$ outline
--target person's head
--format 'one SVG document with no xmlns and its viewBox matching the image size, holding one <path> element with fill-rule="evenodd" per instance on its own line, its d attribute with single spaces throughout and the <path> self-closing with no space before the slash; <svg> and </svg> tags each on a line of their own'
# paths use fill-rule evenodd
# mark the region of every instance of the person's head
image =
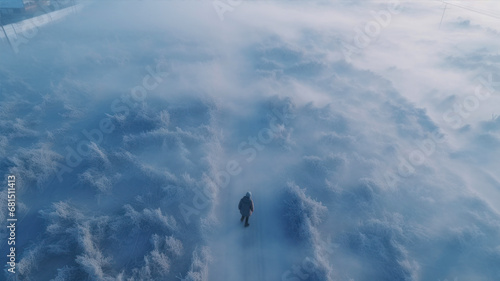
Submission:
<svg viewBox="0 0 500 281">
<path fill-rule="evenodd" d="M 246 197 L 251 198 L 252 195 L 251 192 L 247 192 L 246 195 Z"/>
</svg>

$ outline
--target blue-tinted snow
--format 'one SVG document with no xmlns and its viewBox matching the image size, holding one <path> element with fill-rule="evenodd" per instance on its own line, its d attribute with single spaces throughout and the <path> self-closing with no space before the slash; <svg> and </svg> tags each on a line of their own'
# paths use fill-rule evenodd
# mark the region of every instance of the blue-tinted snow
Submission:
<svg viewBox="0 0 500 281">
<path fill-rule="evenodd" d="M 384 11 L 388 4 L 359 2 L 317 3 L 242 3 L 220 21 L 211 2 L 105 2 L 92 4 L 57 23 L 36 27 L 36 32 L 13 53 L 6 41 L 0 47 L 0 170 L 2 175 L 15 174 L 18 182 L 17 280 L 416 280 L 497 280 L 500 276 L 498 193 L 499 101 L 495 92 L 475 106 L 469 104 L 481 77 L 498 80 L 498 29 L 486 16 L 455 8 L 447 11 L 440 29 L 442 3 L 407 3 L 372 42 L 346 59 L 344 48 L 373 17 L 370 11 Z M 249 189 L 253 194 L 256 209 L 246 230 L 239 222 L 238 201 Z M 6 221 L 6 192 L 3 186 L 0 193 L 0 221 Z M 7 253 L 6 228 L 0 230 L 1 253 Z M 462 114 L 452 112 L 457 103 L 470 109 Z M 2 279 L 15 280 L 12 274 L 5 272 Z M 137 92 L 137 86 L 148 87 L 144 92 Z M 461 128 L 451 124 L 461 118 Z"/>
</svg>

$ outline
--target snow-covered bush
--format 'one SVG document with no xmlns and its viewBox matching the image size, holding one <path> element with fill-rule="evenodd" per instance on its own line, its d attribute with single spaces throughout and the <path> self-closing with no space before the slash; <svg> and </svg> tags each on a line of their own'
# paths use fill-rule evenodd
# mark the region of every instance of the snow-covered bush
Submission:
<svg viewBox="0 0 500 281">
<path fill-rule="evenodd" d="M 187 274 L 183 281 L 208 281 L 209 265 L 211 260 L 211 256 L 208 247 L 204 247 L 200 249 L 196 249 L 193 253 L 192 261 L 191 264 L 190 269 Z"/>
<path fill-rule="evenodd" d="M 319 202 L 306 195 L 306 190 L 301 188 L 293 183 L 288 183 L 284 191 L 284 197 L 283 212 L 286 222 L 286 229 L 290 236 L 299 240 L 306 240 L 311 239 L 311 232 L 313 231 L 312 227 L 317 227 L 321 222 L 323 216 L 327 213 L 327 208 Z"/>
</svg>

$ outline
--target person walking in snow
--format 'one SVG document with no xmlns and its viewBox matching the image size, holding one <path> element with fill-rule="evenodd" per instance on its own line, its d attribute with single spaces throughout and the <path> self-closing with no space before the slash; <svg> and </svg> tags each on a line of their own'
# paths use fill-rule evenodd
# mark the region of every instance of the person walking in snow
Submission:
<svg viewBox="0 0 500 281">
<path fill-rule="evenodd" d="M 238 207 L 242 216 L 240 220 L 242 223 L 245 218 L 245 227 L 249 226 L 248 220 L 254 210 L 254 206 L 253 201 L 251 198 L 251 192 L 247 192 L 245 196 L 240 200 Z"/>
</svg>

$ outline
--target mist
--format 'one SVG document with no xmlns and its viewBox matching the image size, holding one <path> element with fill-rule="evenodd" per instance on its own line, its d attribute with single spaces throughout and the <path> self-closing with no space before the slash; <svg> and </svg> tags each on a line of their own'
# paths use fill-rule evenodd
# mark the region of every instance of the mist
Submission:
<svg viewBox="0 0 500 281">
<path fill-rule="evenodd" d="M 4 280 L 219 280 L 494 280 L 499 278 L 499 194 L 498 161 L 500 142 L 498 111 L 498 23 L 500 7 L 493 2 L 305 1 L 114 1 L 82 2 L 68 8 L 5 26 L 0 35 L 0 174 L 16 177 L 16 274 L 4 269 Z M 250 190 L 256 208 L 246 229 L 239 220 L 238 201 Z M 7 184 L 0 187 L 0 219 L 6 222 L 9 217 Z M 0 229 L 4 261 L 11 250 L 8 244 L 9 228 Z"/>
</svg>

